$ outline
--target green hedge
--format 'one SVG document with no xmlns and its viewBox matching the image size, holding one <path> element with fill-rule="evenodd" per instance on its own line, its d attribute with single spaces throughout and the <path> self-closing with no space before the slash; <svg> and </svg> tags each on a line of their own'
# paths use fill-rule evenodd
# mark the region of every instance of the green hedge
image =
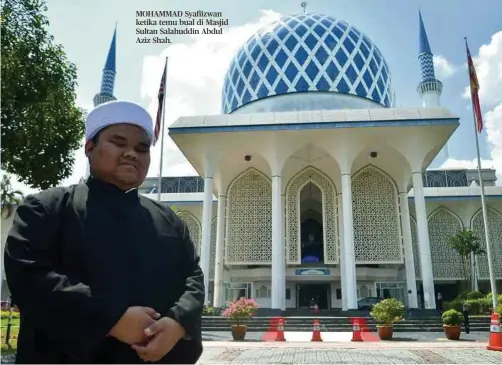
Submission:
<svg viewBox="0 0 502 365">
<path fill-rule="evenodd" d="M 463 309 L 463 304 L 467 303 L 470 315 L 486 315 L 490 314 L 490 310 L 492 307 L 492 294 L 490 293 L 486 295 L 476 291 L 466 292 L 462 293 L 453 300 L 448 302 L 444 302 L 444 310 L 455 309 L 453 310 L 462 311 Z M 498 303 L 502 303 L 502 293 L 498 297 Z"/>
</svg>

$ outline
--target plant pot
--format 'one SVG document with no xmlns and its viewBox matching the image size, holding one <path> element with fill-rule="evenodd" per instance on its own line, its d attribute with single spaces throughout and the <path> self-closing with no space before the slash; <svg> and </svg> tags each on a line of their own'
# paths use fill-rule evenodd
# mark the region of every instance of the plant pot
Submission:
<svg viewBox="0 0 502 365">
<path fill-rule="evenodd" d="M 232 325 L 231 330 L 234 342 L 235 341 L 243 341 L 245 337 L 247 330 L 247 326 L 243 325 Z"/>
<path fill-rule="evenodd" d="M 459 340 L 461 333 L 461 326 L 457 326 L 443 325 L 443 328 L 447 339 L 452 340 Z"/>
<path fill-rule="evenodd" d="M 377 329 L 379 337 L 382 340 L 391 340 L 393 336 L 393 329 L 392 325 L 377 325 Z"/>
</svg>

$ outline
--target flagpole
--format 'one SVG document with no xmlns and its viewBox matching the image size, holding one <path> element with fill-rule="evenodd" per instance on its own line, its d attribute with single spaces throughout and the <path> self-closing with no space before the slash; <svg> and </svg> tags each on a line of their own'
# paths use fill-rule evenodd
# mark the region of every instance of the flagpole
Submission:
<svg viewBox="0 0 502 365">
<path fill-rule="evenodd" d="M 162 101 L 163 105 L 162 112 L 160 132 L 161 145 L 160 154 L 159 172 L 158 181 L 158 201 L 161 201 L 162 183 L 163 158 L 164 152 L 164 127 L 166 104 L 165 106 L 166 94 L 166 85 L 164 85 L 163 99 Z M 165 65 L 166 81 L 167 83 L 167 73 L 168 57 L 166 57 Z"/>
<path fill-rule="evenodd" d="M 487 215 L 487 210 L 486 206 L 484 184 L 482 176 L 481 167 L 481 160 L 480 153 L 478 132 L 476 120 L 475 108 L 473 99 L 471 94 L 471 104 L 473 115 L 473 123 L 475 138 L 476 145 L 478 177 L 479 180 L 482 210 L 485 235 L 486 251 L 487 256 L 489 273 L 490 283 L 492 295 L 492 299 L 493 309 L 495 309 L 497 305 L 497 295 L 496 284 L 493 267 L 492 260 L 490 237 Z M 468 67 L 469 76 L 469 80 L 471 80 L 470 68 Z M 466 49 L 468 49 L 467 40 L 465 36 Z M 469 59 L 468 64 L 469 66 Z"/>
</svg>

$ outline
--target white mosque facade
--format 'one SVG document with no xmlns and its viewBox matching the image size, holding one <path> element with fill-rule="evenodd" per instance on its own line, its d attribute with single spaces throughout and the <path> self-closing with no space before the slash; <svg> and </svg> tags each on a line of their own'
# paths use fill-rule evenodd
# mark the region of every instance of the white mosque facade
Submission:
<svg viewBox="0 0 502 365">
<path fill-rule="evenodd" d="M 418 90 L 423 102 L 418 108 L 395 108 L 390 71 L 382 54 L 369 37 L 344 21 L 320 14 L 300 14 L 285 17 L 254 34 L 240 49 L 229 66 L 222 93 L 222 114 L 181 117 L 170 126 L 169 135 L 201 176 L 162 178 L 160 199 L 178 210 L 188 226 L 205 274 L 207 302 L 217 308 L 240 296 L 252 297 L 264 308 L 277 310 L 302 309 L 315 297 L 321 309 L 357 309 L 360 298 L 390 296 L 400 299 L 410 308 L 434 309 L 436 295 L 440 291 L 446 299 L 455 296 L 464 275 L 458 254 L 447 245 L 448 238 L 464 229 L 471 229 L 484 243 L 484 233 L 478 174 L 475 170 L 427 170 L 459 125 L 459 118 L 440 105 L 442 85 L 435 77 L 432 55 L 421 16 L 419 20 L 420 38 L 419 64 L 422 77 Z M 495 171 L 483 170 L 495 276 L 500 290 L 502 283 L 502 187 L 495 186 Z M 489 292 L 488 262 L 484 254 L 475 259 L 476 286 Z M 153 199 L 158 199 L 157 178 L 148 178 L 140 191 Z M 114 70 L 104 73 L 103 79 L 111 89 L 103 94 L 113 97 Z"/>
</svg>

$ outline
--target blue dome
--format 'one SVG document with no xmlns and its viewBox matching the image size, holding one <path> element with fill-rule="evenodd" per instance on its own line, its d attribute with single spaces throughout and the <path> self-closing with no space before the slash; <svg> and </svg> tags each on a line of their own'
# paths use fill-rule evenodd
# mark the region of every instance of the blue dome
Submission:
<svg viewBox="0 0 502 365">
<path fill-rule="evenodd" d="M 250 38 L 241 48 L 232 61 L 225 77 L 222 101 L 223 113 L 231 113 L 240 107 L 260 99 L 283 94 L 305 92 L 332 92 L 353 95 L 373 101 L 386 107 L 390 107 L 392 98 L 391 78 L 388 66 L 380 51 L 367 36 L 345 22 L 332 17 L 318 14 L 301 14 L 285 17 L 263 28 Z"/>
</svg>

